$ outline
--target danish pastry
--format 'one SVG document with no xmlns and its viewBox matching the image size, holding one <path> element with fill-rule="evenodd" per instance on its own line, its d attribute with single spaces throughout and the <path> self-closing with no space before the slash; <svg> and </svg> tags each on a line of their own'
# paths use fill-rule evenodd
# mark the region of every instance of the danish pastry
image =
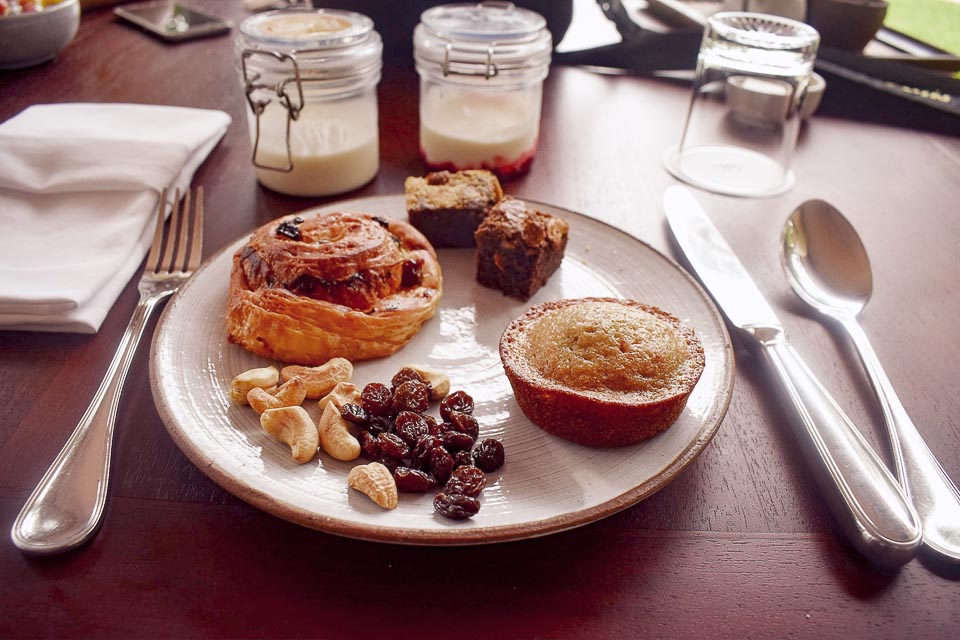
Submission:
<svg viewBox="0 0 960 640">
<path fill-rule="evenodd" d="M 293 364 L 317 365 L 339 356 L 355 361 L 388 356 L 406 344 L 435 313 L 442 293 L 442 274 L 434 249 L 423 235 L 407 222 L 359 213 L 334 213 L 284 217 L 260 227 L 234 256 L 229 291 L 227 322 L 228 340 L 256 354 Z"/>
</svg>

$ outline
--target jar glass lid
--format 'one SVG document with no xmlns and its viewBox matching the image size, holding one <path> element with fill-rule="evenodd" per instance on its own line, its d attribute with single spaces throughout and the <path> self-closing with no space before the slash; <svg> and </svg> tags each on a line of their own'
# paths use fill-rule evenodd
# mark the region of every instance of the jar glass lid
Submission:
<svg viewBox="0 0 960 640">
<path fill-rule="evenodd" d="M 442 5 L 429 9 L 423 13 L 414 33 L 415 57 L 419 65 L 440 66 L 445 74 L 490 76 L 501 74 L 511 75 L 531 69 L 545 69 L 549 67 L 552 50 L 552 38 L 543 16 L 533 11 L 516 7 L 510 2 L 482 2 Z"/>
<path fill-rule="evenodd" d="M 257 44 L 263 47 L 285 49 L 332 49 L 354 46 L 368 40 L 373 32 L 373 21 L 367 16 L 354 12 L 322 9 L 318 10 L 303 9 L 305 10 L 278 10 L 252 16 L 244 20 L 240 26 L 241 32 L 250 44 Z"/>
<path fill-rule="evenodd" d="M 547 21 L 539 14 L 525 9 L 515 7 L 511 2 L 482 2 L 442 5 L 425 11 L 421 17 L 421 21 L 428 29 L 436 34 L 452 39 L 483 40 L 487 41 L 524 40 L 534 38 L 544 30 Z"/>
</svg>

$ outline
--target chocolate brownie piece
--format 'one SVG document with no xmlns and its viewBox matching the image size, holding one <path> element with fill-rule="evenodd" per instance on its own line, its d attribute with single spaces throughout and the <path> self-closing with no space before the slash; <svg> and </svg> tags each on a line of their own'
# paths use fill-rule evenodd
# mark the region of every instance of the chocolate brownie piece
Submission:
<svg viewBox="0 0 960 640">
<path fill-rule="evenodd" d="M 474 233 L 491 207 L 499 201 L 503 195 L 499 181 L 493 173 L 483 170 L 466 170 L 453 173 L 446 171 L 430 173 L 425 178 L 409 177 L 405 180 L 406 204 L 410 223 L 422 232 L 434 247 L 475 247 Z"/>
<path fill-rule="evenodd" d="M 478 249 L 477 279 L 480 284 L 503 291 L 506 295 L 526 301 L 544 284 L 561 263 L 567 242 L 569 224 L 561 218 L 531 209 L 521 200 L 506 196 L 492 209 L 477 229 L 475 236 Z"/>
</svg>

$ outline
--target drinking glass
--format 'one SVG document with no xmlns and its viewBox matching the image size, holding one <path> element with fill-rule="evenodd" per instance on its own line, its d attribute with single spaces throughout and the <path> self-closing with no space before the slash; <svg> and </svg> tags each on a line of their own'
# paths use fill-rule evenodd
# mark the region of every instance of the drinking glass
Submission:
<svg viewBox="0 0 960 640">
<path fill-rule="evenodd" d="M 669 172 L 688 184 L 721 194 L 750 197 L 768 197 L 787 192 L 795 184 L 795 176 L 790 167 L 800 128 L 800 109 L 811 74 L 819 39 L 818 33 L 809 25 L 783 17 L 745 12 L 721 12 L 710 17 L 705 28 L 698 59 L 693 91 L 680 143 L 666 154 L 664 162 Z"/>
</svg>

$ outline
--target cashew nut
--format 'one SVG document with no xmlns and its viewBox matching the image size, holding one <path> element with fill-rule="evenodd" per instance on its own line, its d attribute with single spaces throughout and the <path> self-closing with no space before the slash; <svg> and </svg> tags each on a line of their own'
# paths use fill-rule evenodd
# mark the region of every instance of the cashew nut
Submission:
<svg viewBox="0 0 960 640">
<path fill-rule="evenodd" d="M 337 357 L 330 360 L 324 364 L 316 367 L 309 367 L 294 365 L 284 367 L 281 371 L 281 376 L 284 381 L 300 376 L 306 384 L 307 393 L 306 397 L 312 399 L 318 399 L 330 392 L 337 383 L 351 380 L 353 370 L 353 365 L 349 360 Z"/>
<path fill-rule="evenodd" d="M 327 404 L 332 403 L 336 405 L 338 409 L 342 409 L 344 404 L 360 404 L 361 400 L 361 391 L 353 383 L 347 382 L 340 382 L 334 387 L 332 391 L 319 400 L 318 404 L 322 411 L 326 409 Z"/>
<path fill-rule="evenodd" d="M 449 377 L 444 373 L 423 365 L 415 364 L 411 364 L 404 367 L 412 370 L 421 375 L 431 386 L 431 391 L 430 398 L 434 401 L 440 400 L 450 393 L 451 384 Z"/>
<path fill-rule="evenodd" d="M 289 406 L 265 410 L 261 415 L 260 420 L 263 430 L 272 437 L 291 446 L 292 459 L 300 464 L 310 461 L 317 452 L 319 441 L 319 435 L 316 427 L 306 410 L 300 406 Z"/>
<path fill-rule="evenodd" d="M 386 509 L 395 509 L 398 503 L 398 490 L 391 472 L 382 464 L 378 462 L 373 462 L 368 464 L 355 466 L 348 474 L 348 486 L 364 493 L 380 506 Z"/>
<path fill-rule="evenodd" d="M 258 413 L 263 414 L 266 410 L 299 405 L 304 401 L 306 394 L 306 386 L 302 379 L 294 377 L 272 391 L 256 387 L 250 390 L 247 395 L 248 404 Z"/>
<path fill-rule="evenodd" d="M 341 416 L 339 407 L 333 402 L 328 402 L 321 416 L 318 427 L 320 443 L 324 451 L 337 460 L 350 461 L 359 457 L 361 450 L 359 442 L 348 430 L 348 425 L 345 419 Z"/>
<path fill-rule="evenodd" d="M 230 397 L 236 403 L 242 405 L 248 405 L 247 396 L 250 390 L 254 388 L 269 389 L 278 385 L 279 373 L 276 367 L 270 366 L 268 367 L 251 369 L 240 374 L 232 380 L 230 390 Z"/>
</svg>

